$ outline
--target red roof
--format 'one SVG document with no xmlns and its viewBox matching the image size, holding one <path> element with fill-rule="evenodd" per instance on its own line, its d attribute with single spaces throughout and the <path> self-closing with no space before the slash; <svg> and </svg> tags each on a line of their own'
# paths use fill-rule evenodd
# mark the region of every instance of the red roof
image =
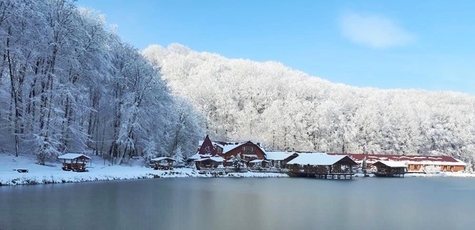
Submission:
<svg viewBox="0 0 475 230">
<path fill-rule="evenodd" d="M 216 154 L 216 150 L 213 145 L 208 135 L 207 135 L 200 148 L 198 152 L 200 154 L 211 154 L 213 156 L 217 155 Z"/>
<path fill-rule="evenodd" d="M 330 155 L 347 155 L 352 158 L 356 161 L 362 161 L 366 156 L 366 160 L 371 161 L 379 161 L 383 160 L 383 161 L 387 160 L 396 161 L 404 161 L 421 162 L 425 161 L 440 162 L 449 162 L 458 163 L 460 162 L 456 159 L 450 156 L 435 156 L 413 155 L 396 155 L 374 154 L 365 154 L 345 153 L 327 153 Z"/>
</svg>

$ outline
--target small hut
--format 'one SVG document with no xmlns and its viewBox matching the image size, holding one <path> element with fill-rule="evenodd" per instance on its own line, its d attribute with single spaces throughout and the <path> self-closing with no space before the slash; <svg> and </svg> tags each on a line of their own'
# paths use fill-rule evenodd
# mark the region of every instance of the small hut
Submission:
<svg viewBox="0 0 475 230">
<path fill-rule="evenodd" d="M 62 169 L 66 171 L 84 172 L 87 171 L 86 168 L 87 161 L 91 159 L 91 158 L 83 154 L 69 153 L 57 157 L 62 160 L 63 160 L 63 165 Z"/>
<path fill-rule="evenodd" d="M 216 168 L 223 163 L 224 159 L 220 157 L 209 157 L 205 158 L 201 158 L 196 160 L 195 159 L 196 167 L 198 170 L 207 169 L 211 169 Z"/>
<path fill-rule="evenodd" d="M 391 161 L 378 161 L 372 164 L 378 169 L 374 172 L 374 176 L 381 177 L 404 177 L 404 175 L 407 170 L 407 164 L 406 166 L 403 162 Z"/>
<path fill-rule="evenodd" d="M 357 165 L 357 163 L 347 156 L 332 155 L 328 155 L 324 153 L 298 153 L 298 157 L 295 158 L 287 163 L 289 170 L 289 176 L 306 177 L 312 177 L 328 179 L 331 178 L 340 179 L 352 179 L 353 173 L 353 166 Z"/>
<path fill-rule="evenodd" d="M 175 159 L 168 157 L 157 157 L 159 158 L 155 158 L 151 159 L 152 165 L 153 166 L 155 170 L 169 170 L 173 169 L 173 164 L 175 161 Z"/>
</svg>

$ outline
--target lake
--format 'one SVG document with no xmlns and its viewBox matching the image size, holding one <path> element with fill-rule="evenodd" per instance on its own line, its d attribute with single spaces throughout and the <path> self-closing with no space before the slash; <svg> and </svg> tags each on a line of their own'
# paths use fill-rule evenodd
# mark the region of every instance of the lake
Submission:
<svg viewBox="0 0 475 230">
<path fill-rule="evenodd" d="M 241 229 L 258 229 L 267 230 L 290 229 L 294 230 L 309 229 L 475 229 L 475 179 L 471 178 L 356 178 L 352 180 L 325 180 L 301 178 L 178 178 L 176 179 L 159 179 L 47 185 L 0 187 L 0 230 L 31 229 L 119 229 L 136 230 L 143 229 L 178 230 L 193 229 L 200 230 L 221 229 L 226 230 Z"/>
</svg>

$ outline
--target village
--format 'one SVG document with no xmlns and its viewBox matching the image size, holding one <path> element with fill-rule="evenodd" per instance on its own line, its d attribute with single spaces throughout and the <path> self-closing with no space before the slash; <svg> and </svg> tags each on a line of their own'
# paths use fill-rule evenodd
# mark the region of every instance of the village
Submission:
<svg viewBox="0 0 475 230">
<path fill-rule="evenodd" d="M 251 141 L 243 142 L 213 142 L 207 135 L 201 143 L 195 154 L 187 158 L 183 164 L 178 164 L 174 158 L 168 157 L 159 157 L 151 159 L 149 165 L 156 170 L 172 170 L 173 168 L 190 167 L 197 170 L 201 174 L 221 175 L 232 172 L 241 172 L 284 173 L 291 177 L 305 177 L 325 179 L 351 179 L 356 175 L 367 177 L 373 176 L 378 177 L 403 177 L 407 174 L 434 174 L 442 172 L 465 172 L 467 164 L 453 157 L 447 156 L 394 155 L 376 154 L 371 154 L 300 152 L 267 152 L 259 144 Z M 87 162 L 90 158 L 83 154 L 67 153 L 58 158 L 63 161 L 63 170 L 81 172 L 87 171 Z"/>
</svg>

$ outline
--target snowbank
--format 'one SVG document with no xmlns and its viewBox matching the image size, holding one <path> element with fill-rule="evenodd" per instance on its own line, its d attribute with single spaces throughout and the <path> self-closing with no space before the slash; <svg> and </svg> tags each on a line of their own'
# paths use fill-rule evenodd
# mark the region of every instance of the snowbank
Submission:
<svg viewBox="0 0 475 230">
<path fill-rule="evenodd" d="M 252 172 L 240 173 L 209 173 L 201 174 L 197 171 L 189 168 L 174 169 L 170 171 L 166 171 L 154 170 L 150 168 L 138 166 L 111 166 L 106 164 L 99 158 L 93 158 L 93 161 L 87 164 L 88 172 L 81 172 L 63 171 L 60 163 L 50 163 L 45 166 L 39 165 L 35 163 L 34 156 L 22 156 L 16 157 L 6 154 L 0 154 L 0 185 L 23 185 L 40 184 L 63 183 L 85 182 L 92 181 L 124 180 L 137 179 L 160 178 L 200 177 L 289 177 L 285 174 L 279 173 L 256 173 Z M 28 169 L 28 173 L 19 173 L 13 169 Z"/>
<path fill-rule="evenodd" d="M 426 173 L 428 174 L 422 173 L 407 173 L 403 176 L 408 178 L 413 177 L 475 177 L 475 174 L 471 173 L 455 172 L 440 172 L 438 173 Z M 364 177 L 364 174 L 362 173 L 355 173 L 354 176 L 357 177 Z M 368 172 L 367 177 L 375 177 L 374 174 Z"/>
<path fill-rule="evenodd" d="M 45 166 L 36 164 L 35 156 L 30 155 L 15 157 L 9 154 L 0 154 L 0 185 L 28 185 L 37 184 L 68 183 L 97 181 L 122 180 L 138 179 L 159 178 L 205 177 L 289 177 L 284 173 L 268 173 L 256 172 L 234 173 L 226 173 L 222 172 L 214 173 L 199 173 L 199 171 L 187 168 L 174 169 L 170 171 L 162 171 L 137 165 L 131 166 L 111 166 L 106 163 L 100 158 L 93 158 L 92 162 L 87 164 L 88 172 L 81 173 L 69 171 L 63 171 L 61 163 L 50 163 Z M 463 173 L 442 172 L 431 174 L 419 174 L 411 173 L 405 174 L 405 177 L 475 177 L 475 174 Z M 28 173 L 19 173 L 13 169 L 28 169 Z M 363 173 L 356 173 L 354 177 L 363 177 Z M 369 177 L 374 177 L 370 173 Z"/>
</svg>

